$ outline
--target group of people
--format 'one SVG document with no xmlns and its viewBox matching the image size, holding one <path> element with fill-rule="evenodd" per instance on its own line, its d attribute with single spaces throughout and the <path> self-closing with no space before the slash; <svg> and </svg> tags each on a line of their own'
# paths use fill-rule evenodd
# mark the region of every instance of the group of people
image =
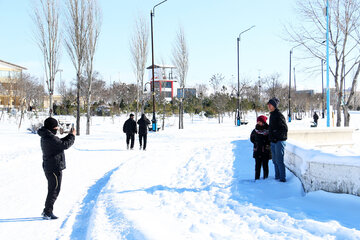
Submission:
<svg viewBox="0 0 360 240">
<path fill-rule="evenodd" d="M 268 163 L 271 158 L 274 165 L 275 174 L 275 178 L 281 182 L 286 182 L 286 173 L 284 161 L 285 142 L 287 139 L 287 132 L 288 130 L 285 118 L 278 108 L 279 101 L 277 98 L 273 98 L 268 101 L 267 106 L 270 112 L 269 124 L 267 124 L 267 117 L 263 115 L 257 117 L 257 123 L 254 130 L 251 133 L 250 137 L 250 141 L 254 144 L 253 151 L 253 157 L 255 160 L 255 180 L 259 179 L 260 175 L 261 167 L 263 168 L 263 178 L 266 179 L 269 174 L 269 170 Z"/>
<path fill-rule="evenodd" d="M 126 120 L 123 126 L 123 132 L 126 133 L 126 139 L 127 149 L 133 150 L 134 146 L 135 139 L 135 135 L 138 131 L 137 130 L 136 121 L 134 119 L 134 114 L 130 114 L 130 116 L 128 120 Z M 139 126 L 139 138 L 140 150 L 146 150 L 147 140 L 148 126 L 150 125 L 150 121 L 146 116 L 145 114 L 142 114 L 140 119 L 137 122 Z"/>
<path fill-rule="evenodd" d="M 284 160 L 284 154 L 285 142 L 287 138 L 287 125 L 284 117 L 277 107 L 280 101 L 276 98 L 271 98 L 267 104 L 270 112 L 270 117 L 269 124 L 267 124 L 267 117 L 263 115 L 258 117 L 256 127 L 252 132 L 250 138 L 254 145 L 253 157 L 255 158 L 255 179 L 259 179 L 262 166 L 264 174 L 263 177 L 267 179 L 269 172 L 268 163 L 271 158 L 273 160 L 275 171 L 275 178 L 282 182 L 286 182 L 286 178 Z M 59 127 L 56 119 L 49 117 L 44 122 L 44 126 L 37 131 L 41 138 L 41 147 L 43 155 L 43 168 L 48 184 L 48 191 L 45 203 L 45 207 L 42 214 L 44 219 L 57 219 L 58 217 L 53 214 L 53 207 L 60 191 L 62 180 L 62 172 L 66 167 L 64 150 L 68 149 L 73 145 L 75 140 L 76 130 L 72 128 L 68 135 L 62 138 L 56 136 Z M 143 113 L 141 117 L 136 123 L 134 119 L 134 114 L 130 114 L 130 118 L 126 120 L 123 126 L 123 130 L 126 135 L 126 143 L 128 149 L 133 149 L 135 136 L 137 132 L 137 123 L 139 126 L 139 137 L 140 149 L 146 150 L 148 127 L 151 123 Z"/>
</svg>

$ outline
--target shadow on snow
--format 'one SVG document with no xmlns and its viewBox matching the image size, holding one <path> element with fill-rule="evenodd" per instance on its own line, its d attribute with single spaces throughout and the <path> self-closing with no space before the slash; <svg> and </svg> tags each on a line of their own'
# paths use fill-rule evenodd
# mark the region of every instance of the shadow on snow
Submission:
<svg viewBox="0 0 360 240">
<path fill-rule="evenodd" d="M 29 217 L 25 218 L 14 218 L 0 219 L 0 223 L 15 222 L 22 222 L 39 221 L 44 221 L 45 219 L 41 217 Z"/>
<path fill-rule="evenodd" d="M 253 144 L 248 140 L 238 140 L 231 143 L 234 144 L 233 152 L 235 157 L 233 165 L 233 180 L 231 188 L 232 198 L 240 203 L 250 203 L 255 206 L 262 208 L 288 213 L 292 217 L 298 219 L 306 219 L 310 218 L 319 221 L 327 222 L 333 220 L 337 221 L 342 225 L 346 227 L 360 229 L 360 215 L 357 215 L 358 220 L 354 222 L 354 212 L 360 212 L 360 202 L 358 197 L 350 195 L 330 193 L 322 191 L 312 192 L 305 194 L 302 187 L 300 180 L 286 169 L 287 183 L 281 183 L 274 179 L 274 168 L 271 159 L 269 162 L 269 179 L 254 180 L 255 174 L 255 161 L 252 156 L 252 152 Z"/>
<path fill-rule="evenodd" d="M 217 184 L 213 183 L 209 185 L 204 187 L 205 188 L 173 188 L 161 185 L 153 186 L 145 189 L 141 189 L 129 190 L 118 192 L 120 194 L 128 193 L 137 192 L 143 191 L 149 194 L 153 194 L 158 191 L 164 191 L 181 193 L 188 192 L 192 192 L 196 193 L 204 191 L 209 191 L 214 187 L 220 188 L 229 187 L 227 186 L 221 186 Z"/>
<path fill-rule="evenodd" d="M 116 149 L 81 149 L 74 147 L 75 150 L 79 151 L 94 152 L 98 152 L 113 151 L 124 151 L 126 150 Z"/>
</svg>

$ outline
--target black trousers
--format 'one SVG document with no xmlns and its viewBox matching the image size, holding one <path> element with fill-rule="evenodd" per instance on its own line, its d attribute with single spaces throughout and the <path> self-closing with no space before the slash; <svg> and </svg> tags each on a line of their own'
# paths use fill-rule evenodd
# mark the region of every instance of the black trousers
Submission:
<svg viewBox="0 0 360 240">
<path fill-rule="evenodd" d="M 260 177 L 261 166 L 263 169 L 263 177 L 264 179 L 268 177 L 269 171 L 268 165 L 269 159 L 257 158 L 255 158 L 255 179 L 259 179 Z"/>
<path fill-rule="evenodd" d="M 133 149 L 134 145 L 134 139 L 135 141 L 134 134 L 132 133 L 126 133 L 126 143 L 128 147 L 131 140 L 131 143 L 130 148 Z"/>
<path fill-rule="evenodd" d="M 62 171 L 58 171 L 60 172 L 45 172 L 45 175 L 47 179 L 48 185 L 48 190 L 47 199 L 46 197 L 44 212 L 47 214 L 49 214 L 53 212 L 53 206 L 59 194 L 61 188 L 62 176 Z"/>
<path fill-rule="evenodd" d="M 147 135 L 146 133 L 144 134 L 139 134 L 139 139 L 140 147 L 143 146 L 144 151 L 146 149 L 147 141 Z M 142 139 L 143 141 L 144 144 L 142 145 Z"/>
</svg>

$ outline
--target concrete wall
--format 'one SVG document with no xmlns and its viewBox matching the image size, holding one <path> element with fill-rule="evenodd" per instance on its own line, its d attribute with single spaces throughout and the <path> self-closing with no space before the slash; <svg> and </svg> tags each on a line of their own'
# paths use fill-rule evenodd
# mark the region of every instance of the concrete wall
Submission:
<svg viewBox="0 0 360 240">
<path fill-rule="evenodd" d="M 353 145 L 354 143 L 352 136 L 354 129 L 350 128 L 346 128 L 317 128 L 299 129 L 289 130 L 288 135 L 288 139 L 299 142 L 303 144 L 320 147 L 325 146 L 348 145 Z"/>
<path fill-rule="evenodd" d="M 285 163 L 288 169 L 294 173 L 301 181 L 306 192 L 320 190 L 331 192 L 351 194 L 360 196 L 360 156 L 339 156 L 332 154 L 322 152 L 319 150 L 315 150 L 312 148 L 301 147 L 291 142 L 291 139 L 287 144 L 285 152 Z"/>
</svg>

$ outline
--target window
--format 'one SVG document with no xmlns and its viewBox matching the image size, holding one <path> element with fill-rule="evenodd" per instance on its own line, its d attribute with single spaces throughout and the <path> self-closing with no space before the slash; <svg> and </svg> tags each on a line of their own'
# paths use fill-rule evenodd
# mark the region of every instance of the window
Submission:
<svg viewBox="0 0 360 240">
<path fill-rule="evenodd" d="M 165 97 L 168 98 L 172 98 L 172 93 L 170 92 L 163 92 L 165 93 Z"/>
</svg>

